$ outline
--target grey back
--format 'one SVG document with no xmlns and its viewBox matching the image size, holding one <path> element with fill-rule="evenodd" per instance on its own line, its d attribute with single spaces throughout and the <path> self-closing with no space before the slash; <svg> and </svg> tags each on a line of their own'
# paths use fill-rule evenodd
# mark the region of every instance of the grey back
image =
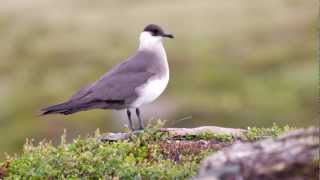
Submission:
<svg viewBox="0 0 320 180">
<path fill-rule="evenodd" d="M 101 101 L 110 102 L 110 103 L 105 104 L 105 108 L 104 106 L 99 104 L 99 108 L 104 108 L 120 109 L 125 108 L 136 99 L 138 95 L 136 93 L 135 89 L 140 86 L 147 82 L 149 78 L 154 77 L 159 77 L 163 75 L 166 70 L 165 63 L 160 54 L 156 54 L 155 52 L 147 51 L 138 51 L 137 53 L 122 63 L 116 66 L 110 71 L 105 74 L 98 80 L 92 84 L 82 89 L 76 93 L 70 98 L 69 103 L 76 105 L 83 104 L 87 104 L 93 102 L 98 102 L 101 104 Z M 117 102 L 113 107 L 111 102 Z M 124 102 L 120 105 L 119 102 Z"/>
</svg>

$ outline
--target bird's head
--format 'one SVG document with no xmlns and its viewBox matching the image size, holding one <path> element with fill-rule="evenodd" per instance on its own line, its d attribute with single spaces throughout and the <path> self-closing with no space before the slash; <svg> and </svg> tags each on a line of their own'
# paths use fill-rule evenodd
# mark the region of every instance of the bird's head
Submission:
<svg viewBox="0 0 320 180">
<path fill-rule="evenodd" d="M 164 31 L 160 26 L 153 24 L 148 24 L 141 33 L 140 36 L 140 46 L 146 47 L 148 46 L 152 46 L 162 42 L 162 39 L 165 38 L 173 38 L 175 37 L 171 34 Z"/>
</svg>

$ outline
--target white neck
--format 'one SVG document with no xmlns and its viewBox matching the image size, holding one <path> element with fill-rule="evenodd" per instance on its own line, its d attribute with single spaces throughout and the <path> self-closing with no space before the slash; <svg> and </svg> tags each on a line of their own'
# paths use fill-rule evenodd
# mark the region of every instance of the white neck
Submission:
<svg viewBox="0 0 320 180">
<path fill-rule="evenodd" d="M 139 49 L 137 50 L 142 51 L 151 51 L 161 56 L 167 65 L 167 58 L 165 50 L 162 43 L 162 37 L 160 36 L 152 36 L 151 33 L 147 32 L 142 32 L 140 35 L 140 39 Z"/>
<path fill-rule="evenodd" d="M 163 48 L 162 41 L 162 37 L 158 36 L 152 36 L 150 32 L 142 32 L 140 35 L 140 39 L 139 37 L 140 42 L 139 46 L 139 50 L 154 50 L 152 51 L 162 50 Z"/>
</svg>

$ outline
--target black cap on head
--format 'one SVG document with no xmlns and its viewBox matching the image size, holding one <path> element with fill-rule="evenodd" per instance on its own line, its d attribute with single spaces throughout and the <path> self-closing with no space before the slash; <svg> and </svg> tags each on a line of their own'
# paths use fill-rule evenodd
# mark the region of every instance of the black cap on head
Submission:
<svg viewBox="0 0 320 180">
<path fill-rule="evenodd" d="M 157 25 L 153 24 L 151 24 L 147 25 L 144 29 L 144 31 L 149 32 L 150 32 L 152 36 L 159 36 L 171 38 L 173 38 L 175 37 L 171 34 L 165 33 L 161 27 Z"/>
</svg>

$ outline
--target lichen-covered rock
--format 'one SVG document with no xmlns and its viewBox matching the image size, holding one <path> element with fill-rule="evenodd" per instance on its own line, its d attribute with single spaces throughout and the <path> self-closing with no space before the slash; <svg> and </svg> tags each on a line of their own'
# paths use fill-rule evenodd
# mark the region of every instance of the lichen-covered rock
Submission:
<svg viewBox="0 0 320 180">
<path fill-rule="evenodd" d="M 239 142 L 208 157 L 202 162 L 197 179 L 199 180 L 212 179 L 234 180 L 235 179 L 291 179 L 319 179 L 317 178 L 319 171 L 319 128 L 310 128 L 297 130 L 275 139 L 271 138 L 252 143 L 247 143 Z"/>
</svg>

